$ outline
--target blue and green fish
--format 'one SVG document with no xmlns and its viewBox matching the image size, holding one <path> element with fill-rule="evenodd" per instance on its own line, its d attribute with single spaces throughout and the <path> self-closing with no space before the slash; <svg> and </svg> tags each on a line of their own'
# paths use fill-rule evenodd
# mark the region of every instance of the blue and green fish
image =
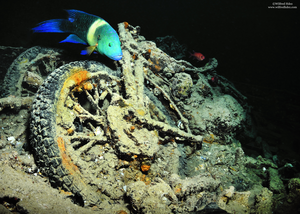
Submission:
<svg viewBox="0 0 300 214">
<path fill-rule="evenodd" d="M 80 43 L 81 44 L 90 45 L 86 49 L 81 52 L 82 55 L 90 54 L 95 51 L 105 55 L 111 59 L 118 61 L 118 60 L 122 59 L 123 53 L 122 55 L 121 45 L 119 37 L 117 33 L 106 21 L 101 18 L 97 16 L 80 11 L 76 10 L 66 10 L 69 15 L 69 19 L 55 19 L 49 20 L 39 23 L 37 27 L 33 28 L 33 31 L 39 33 L 72 33 L 64 40 L 60 42 Z"/>
</svg>

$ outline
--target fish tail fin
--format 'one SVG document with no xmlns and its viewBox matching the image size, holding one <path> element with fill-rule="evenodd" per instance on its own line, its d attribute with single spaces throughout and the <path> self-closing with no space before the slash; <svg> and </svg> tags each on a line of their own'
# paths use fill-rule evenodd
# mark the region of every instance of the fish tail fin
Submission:
<svg viewBox="0 0 300 214">
<path fill-rule="evenodd" d="M 71 23 L 69 20 L 63 19 L 51 19 L 53 20 L 49 20 L 39 23 L 37 27 L 33 28 L 32 29 L 34 33 L 63 33 L 72 32 L 70 31 L 71 27 Z"/>
<path fill-rule="evenodd" d="M 195 51 L 193 49 L 192 54 L 190 51 L 189 54 L 190 54 L 189 58 L 194 56 Z"/>
</svg>

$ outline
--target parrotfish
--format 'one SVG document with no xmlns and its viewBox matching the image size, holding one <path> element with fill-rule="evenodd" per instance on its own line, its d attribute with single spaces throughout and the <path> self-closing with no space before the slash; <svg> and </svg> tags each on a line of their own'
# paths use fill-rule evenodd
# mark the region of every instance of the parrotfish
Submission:
<svg viewBox="0 0 300 214">
<path fill-rule="evenodd" d="M 77 43 L 88 45 L 90 46 L 81 52 L 82 55 L 90 54 L 95 51 L 117 61 L 121 59 L 123 55 L 122 53 L 120 40 L 118 35 L 116 31 L 103 19 L 99 17 L 82 11 L 76 10 L 66 10 L 69 15 L 69 19 L 55 19 L 49 20 L 39 23 L 37 27 L 33 28 L 33 31 L 37 33 L 71 33 L 67 38 L 60 42 L 60 43 L 64 42 Z"/>
<path fill-rule="evenodd" d="M 193 51 L 193 53 L 190 53 L 190 57 L 193 57 L 199 61 L 201 61 L 205 59 L 205 56 L 202 54 L 198 52 Z"/>
</svg>

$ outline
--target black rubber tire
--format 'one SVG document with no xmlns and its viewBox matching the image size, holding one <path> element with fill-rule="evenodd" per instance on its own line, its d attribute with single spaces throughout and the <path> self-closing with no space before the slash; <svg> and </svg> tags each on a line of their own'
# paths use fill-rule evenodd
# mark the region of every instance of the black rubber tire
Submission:
<svg viewBox="0 0 300 214">
<path fill-rule="evenodd" d="M 92 61 L 77 61 L 65 65 L 58 68 L 48 76 L 39 88 L 32 106 L 30 127 L 31 133 L 30 142 L 35 154 L 35 159 L 39 168 L 43 174 L 48 176 L 52 185 L 56 187 L 61 187 L 66 190 L 72 192 L 82 200 L 78 201 L 84 205 L 90 205 L 97 204 L 99 197 L 95 191 L 91 191 L 90 187 L 85 184 L 79 171 L 73 170 L 72 167 L 77 167 L 64 164 L 63 161 L 63 152 L 57 142 L 56 135 L 56 128 L 57 124 L 56 117 L 57 104 L 62 87 L 71 70 L 75 68 L 79 68 L 92 73 L 98 71 L 106 71 L 110 74 L 117 73 L 109 68 L 100 63 Z"/>
<path fill-rule="evenodd" d="M 74 60 L 74 57 L 71 58 L 69 55 L 63 54 L 63 50 L 56 48 L 51 48 L 45 47 L 35 46 L 28 49 L 19 55 L 13 62 L 7 70 L 1 89 L 1 97 L 6 97 L 10 95 L 17 96 L 31 96 L 35 94 L 37 90 L 37 87 L 31 88 L 23 84 L 24 74 L 25 76 L 27 72 L 31 72 L 35 73 L 43 79 L 44 79 L 55 69 Z"/>
</svg>

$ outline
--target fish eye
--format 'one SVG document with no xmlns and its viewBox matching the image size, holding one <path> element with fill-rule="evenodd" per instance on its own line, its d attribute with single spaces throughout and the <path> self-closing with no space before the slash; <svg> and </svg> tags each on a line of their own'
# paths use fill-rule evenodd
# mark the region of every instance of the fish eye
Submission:
<svg viewBox="0 0 300 214">
<path fill-rule="evenodd" d="M 111 43 L 109 43 L 108 46 L 111 47 L 112 47 Z"/>
</svg>

